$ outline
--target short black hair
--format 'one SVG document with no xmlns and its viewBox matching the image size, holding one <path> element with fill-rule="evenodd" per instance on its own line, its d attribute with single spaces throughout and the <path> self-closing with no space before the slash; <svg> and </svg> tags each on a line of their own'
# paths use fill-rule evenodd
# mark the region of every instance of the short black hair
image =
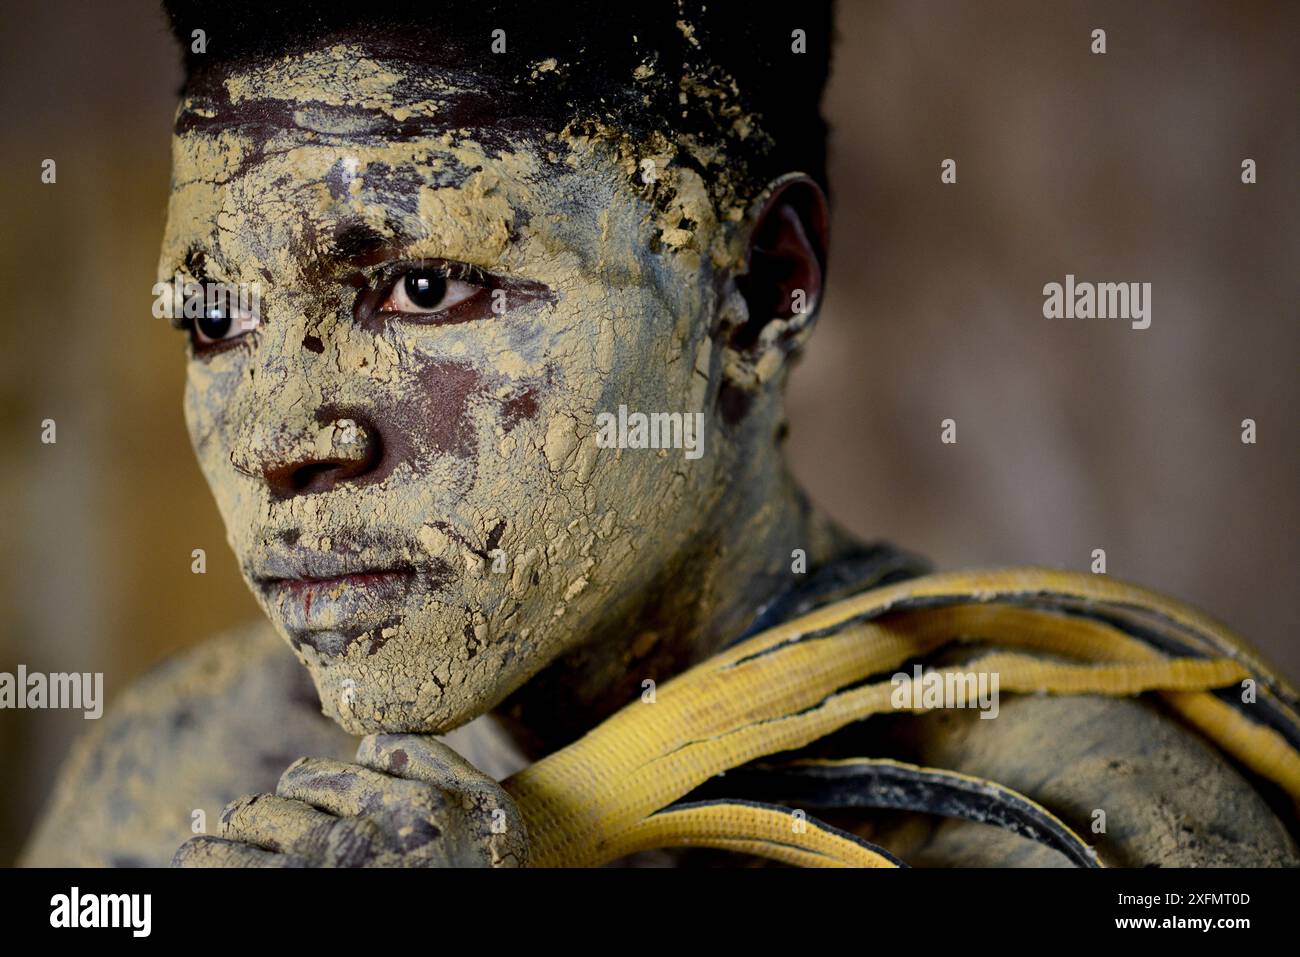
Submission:
<svg viewBox="0 0 1300 957">
<path fill-rule="evenodd" d="M 804 171 L 826 189 L 827 127 L 819 108 L 829 71 L 832 30 L 831 0 L 775 5 L 716 0 L 569 0 L 547 3 L 507 0 L 392 0 L 374 5 L 238 0 L 164 0 L 163 7 L 184 53 L 187 85 L 205 70 L 276 57 L 312 47 L 336 33 L 362 33 L 368 43 L 398 37 L 430 64 L 472 73 L 505 108 L 560 122 L 586 118 L 610 122 L 636 136 L 659 131 L 722 147 L 726 163 L 743 167 L 741 179 L 754 188 L 787 171 Z M 492 53 L 493 30 L 505 30 L 507 53 Z M 538 74 L 537 63 L 553 58 L 561 68 Z M 206 49 L 196 53 L 191 36 L 203 29 Z"/>
</svg>

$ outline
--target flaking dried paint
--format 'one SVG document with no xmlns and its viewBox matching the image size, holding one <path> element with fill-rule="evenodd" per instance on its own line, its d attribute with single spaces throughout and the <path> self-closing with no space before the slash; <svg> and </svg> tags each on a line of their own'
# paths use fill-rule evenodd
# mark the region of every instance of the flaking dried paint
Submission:
<svg viewBox="0 0 1300 957">
<path fill-rule="evenodd" d="M 299 644 L 327 712 L 351 731 L 446 730 L 489 708 L 600 622 L 604 609 L 642 591 L 722 494 L 723 455 L 687 469 L 673 458 L 595 450 L 594 415 L 623 403 L 646 410 L 696 410 L 716 392 L 723 358 L 710 344 L 716 266 L 736 263 L 735 197 L 719 201 L 696 172 L 673 162 L 681 146 L 660 135 L 640 143 L 596 121 L 578 121 L 543 143 L 488 150 L 475 130 L 445 129 L 411 141 L 389 142 L 356 134 L 366 122 L 330 121 L 328 107 L 358 108 L 400 120 L 435 104 L 436 96 L 412 104 L 395 97 L 401 73 L 338 45 L 315 54 L 289 58 L 225 79 L 226 96 L 246 109 L 269 101 L 293 107 L 269 137 L 210 127 L 177 135 L 172 198 L 160 272 L 169 276 L 193 243 L 209 247 L 222 280 L 264 282 L 263 321 L 254 346 L 191 361 L 185 414 L 244 572 L 254 577 L 281 535 L 294 535 L 298 550 L 349 549 L 380 564 L 394 559 L 441 571 L 438 584 L 379 617 L 336 658 Z M 405 256 L 456 261 L 546 285 L 554 296 L 484 320 L 442 327 L 389 322 L 377 332 L 352 321 L 353 289 L 310 273 L 341 222 L 364 223 L 382 232 L 393 218 L 414 238 Z M 335 442 L 336 428 L 322 413 L 367 408 L 392 421 L 409 447 L 380 482 L 284 499 L 272 497 L 256 474 L 259 462 L 284 458 L 295 442 Z M 498 527 L 509 573 L 492 574 L 486 542 Z M 395 197 L 385 178 L 398 173 L 418 183 L 414 197 Z M 504 415 L 503 407 L 527 392 L 532 412 L 523 422 Z M 647 158 L 657 172 L 648 184 L 632 178 Z M 301 347 L 308 335 L 324 345 L 320 353 Z M 276 623 L 283 616 L 255 591 Z"/>
</svg>

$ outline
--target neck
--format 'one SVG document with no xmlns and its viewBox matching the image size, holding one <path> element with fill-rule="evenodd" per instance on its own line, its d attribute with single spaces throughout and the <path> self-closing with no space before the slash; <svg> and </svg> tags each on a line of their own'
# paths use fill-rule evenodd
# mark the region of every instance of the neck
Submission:
<svg viewBox="0 0 1300 957">
<path fill-rule="evenodd" d="M 494 713 L 527 757 L 537 758 L 567 744 L 627 704 L 641 699 L 651 681 L 658 685 L 717 651 L 747 629 L 763 604 L 807 578 L 792 572 L 793 550 L 803 549 L 809 571 L 846 553 L 853 540 L 809 506 L 773 447 L 771 461 L 746 460 L 737 479 L 730 483 L 716 519 L 689 542 L 658 572 L 653 583 L 618 607 L 582 646 L 549 664 Z"/>
</svg>

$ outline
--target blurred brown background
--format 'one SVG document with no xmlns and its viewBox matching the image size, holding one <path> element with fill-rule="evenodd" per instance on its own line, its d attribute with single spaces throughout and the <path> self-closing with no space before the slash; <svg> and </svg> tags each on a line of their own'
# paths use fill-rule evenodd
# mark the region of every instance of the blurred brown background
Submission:
<svg viewBox="0 0 1300 957">
<path fill-rule="evenodd" d="M 1025 562 L 1086 569 L 1092 548 L 1105 547 L 1111 573 L 1188 599 L 1245 633 L 1293 677 L 1300 675 L 1300 647 L 1291 631 L 1299 564 L 1296 438 L 1300 116 L 1300 5 L 1292 3 L 898 2 L 840 2 L 837 58 L 826 110 L 833 124 L 834 247 L 825 315 L 790 391 L 794 467 L 818 501 L 862 536 L 888 538 L 930 556 L 940 568 Z M 182 341 L 148 312 L 167 190 L 169 122 L 181 73 L 160 15 L 149 0 L 102 5 L 63 0 L 5 8 L 0 48 L 4 325 L 0 364 L 0 436 L 7 450 L 0 538 L 0 671 L 104 671 L 109 700 L 147 666 L 256 612 L 230 560 L 219 520 L 190 453 L 181 415 Z M 73 736 L 86 726 L 76 713 L 0 711 L 0 862 L 11 861 Z M 1123 322 L 1043 320 L 1041 287 L 1069 273 L 1082 280 L 1152 282 L 1153 327 L 1139 333 Z M 958 421 L 958 445 L 939 443 L 940 420 Z M 190 574 L 190 551 L 207 549 L 207 576 Z M 958 185 L 940 184 L 940 162 L 958 160 Z M 1240 420 L 1258 421 L 1258 445 L 1240 443 Z M 57 419 L 58 444 L 40 444 L 40 421 Z M 39 183 L 42 159 L 57 159 L 57 185 Z M 1257 160 L 1259 184 L 1241 185 L 1240 162 Z M 1088 52 L 1093 27 L 1107 30 L 1108 53 Z"/>
</svg>

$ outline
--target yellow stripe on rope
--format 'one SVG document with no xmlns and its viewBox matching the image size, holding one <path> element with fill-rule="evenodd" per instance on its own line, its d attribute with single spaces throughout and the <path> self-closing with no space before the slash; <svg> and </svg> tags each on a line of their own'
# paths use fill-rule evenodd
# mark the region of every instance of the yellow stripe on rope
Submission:
<svg viewBox="0 0 1300 957">
<path fill-rule="evenodd" d="M 1145 662 L 1165 660 L 1160 652 L 1104 623 L 1016 606 L 960 604 L 926 611 L 902 613 L 892 617 L 890 624 L 928 644 L 941 635 L 963 636 L 1046 651 L 1092 661 Z M 1250 720 L 1227 703 L 1207 693 L 1162 688 L 1167 705 L 1221 749 L 1256 774 L 1279 785 L 1289 794 L 1300 801 L 1300 755 L 1277 730 Z"/>
<path fill-rule="evenodd" d="M 898 634 L 880 625 L 853 625 L 836 634 L 789 645 L 781 634 L 763 646 L 751 644 L 749 654 L 772 648 L 771 652 L 744 660 L 741 654 L 722 661 L 711 659 L 659 687 L 654 704 L 638 702 L 622 710 L 580 740 L 511 777 L 505 784 L 525 816 L 530 836 L 530 858 L 538 864 L 553 860 L 571 841 L 571 834 L 601 834 L 610 824 L 603 797 L 618 794 L 633 773 L 656 760 L 707 738 L 724 736 L 739 730 L 766 727 L 766 723 L 818 705 L 833 691 L 873 673 L 889 669 L 942 643 Z M 669 781 L 661 803 L 625 813 L 622 824 L 630 824 L 691 790 Z M 740 762 L 734 761 L 704 773 L 697 783 Z M 754 757 L 773 752 L 760 749 Z"/>
<path fill-rule="evenodd" d="M 530 837 L 530 857 L 537 865 L 571 863 L 574 859 L 564 852 L 574 844 L 574 835 L 603 835 L 610 826 L 608 801 L 620 792 L 636 770 L 701 740 L 765 726 L 769 722 L 817 705 L 836 689 L 875 672 L 890 669 L 927 650 L 927 642 L 874 625 L 858 625 L 834 635 L 780 647 L 787 639 L 778 633 L 764 647 L 748 641 L 750 655 L 772 648 L 777 649 L 742 662 L 743 655 L 729 656 L 727 660 L 711 659 L 659 687 L 654 704 L 638 702 L 620 711 L 582 739 L 513 776 L 505 784 L 524 814 Z M 625 812 L 620 823 L 626 827 L 691 790 L 671 781 L 661 803 Z M 741 763 L 734 760 L 718 770 Z M 718 772 L 709 770 L 700 781 Z"/>
<path fill-rule="evenodd" d="M 960 618 L 942 618 L 952 607 L 992 608 L 984 603 L 1047 596 L 1153 612 L 1191 633 L 1206 648 L 1221 649 L 1239 660 L 1170 659 L 1105 624 L 1055 615 L 1051 629 L 1007 628 L 1022 645 L 1110 664 L 1060 665 L 1021 655 L 998 655 L 999 685 L 1009 691 L 1132 694 L 1147 690 L 1198 691 L 1233 683 L 1249 673 L 1242 663 L 1255 664 L 1233 636 L 1196 612 L 1154 594 L 1096 576 L 1016 568 L 1010 571 L 931 576 L 881 588 L 825 607 L 764 632 L 691 669 L 659 688 L 656 703 L 630 705 L 576 742 L 504 782 L 525 817 L 535 866 L 590 864 L 624 855 L 647 818 L 716 774 L 768 754 L 801 747 L 857 719 L 891 710 L 889 683 L 838 690 L 923 655 L 964 633 Z M 1247 750 L 1261 746 L 1258 728 L 1228 708 L 1243 723 L 1219 734 Z M 1222 703 L 1202 694 L 1168 696 L 1207 721 Z M 919 603 L 947 603 L 950 607 L 900 614 L 906 628 L 884 621 L 860 621 Z M 983 623 L 993 641 L 1001 641 L 1005 620 L 990 615 Z M 1286 763 L 1285 755 L 1267 754 L 1255 762 L 1275 770 Z"/>
<path fill-rule="evenodd" d="M 748 726 L 721 737 L 706 739 L 671 752 L 630 774 L 603 804 L 595 827 L 565 848 L 573 856 L 564 863 L 583 865 L 625 856 L 627 829 L 633 822 L 685 794 L 722 771 L 772 753 L 802 747 L 851 722 L 873 715 L 904 710 L 919 713 L 930 710 L 918 704 L 902 710 L 893 706 L 894 685 L 888 680 L 831 696 L 821 707 L 762 724 Z M 1195 687 L 1190 666 L 1211 665 L 1201 674 L 1210 684 L 1231 682 L 1244 672 L 1238 664 L 1227 660 L 1177 659 L 1147 666 L 1139 678 L 1130 677 L 1125 669 L 1101 666 L 1053 664 L 1025 656 L 998 656 L 999 682 L 1007 691 L 1081 693 L 1127 695 L 1166 686 Z M 953 674 L 968 673 L 954 668 Z"/>
<path fill-rule="evenodd" d="M 1242 665 L 1229 659 L 1180 658 L 1149 662 L 1106 665 L 1064 665 L 1024 655 L 1004 653 L 981 656 L 957 673 L 998 674 L 1000 690 L 1015 692 L 1049 692 L 1053 694 L 1097 694 L 1115 696 L 1130 696 L 1153 690 L 1196 691 L 1228 685 L 1245 678 L 1248 674 Z"/>
<path fill-rule="evenodd" d="M 863 845 L 824 828 L 816 821 L 797 818 L 788 810 L 737 803 L 719 802 L 669 809 L 652 815 L 621 835 L 619 856 L 637 851 L 666 847 L 704 847 L 739 851 L 799 866 L 892 868 L 898 866 L 893 861 Z"/>
</svg>

